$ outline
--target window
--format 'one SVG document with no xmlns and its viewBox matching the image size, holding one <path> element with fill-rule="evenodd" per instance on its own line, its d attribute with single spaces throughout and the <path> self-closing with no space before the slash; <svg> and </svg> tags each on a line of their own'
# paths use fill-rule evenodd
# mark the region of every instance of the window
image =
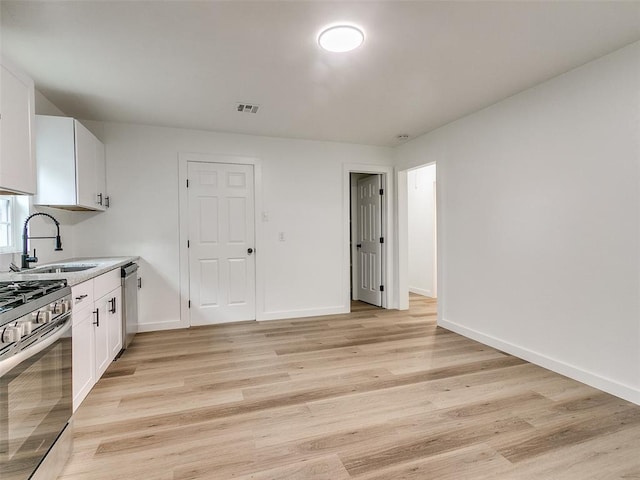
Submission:
<svg viewBox="0 0 640 480">
<path fill-rule="evenodd" d="M 28 214 L 28 197 L 24 196 L 0 196 L 0 253 L 12 253 L 20 251 L 21 226 Z"/>
<path fill-rule="evenodd" d="M 0 197 L 0 248 L 12 247 L 13 243 L 13 237 L 14 237 L 12 228 L 13 216 L 13 197 Z"/>
</svg>

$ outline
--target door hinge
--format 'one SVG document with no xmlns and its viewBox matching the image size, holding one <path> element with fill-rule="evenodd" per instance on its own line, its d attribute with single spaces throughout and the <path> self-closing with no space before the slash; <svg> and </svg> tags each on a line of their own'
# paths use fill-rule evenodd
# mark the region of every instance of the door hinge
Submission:
<svg viewBox="0 0 640 480">
<path fill-rule="evenodd" d="M 188 303 L 188 307 L 190 310 L 191 306 L 191 302 L 189 299 Z"/>
<path fill-rule="evenodd" d="M 380 243 L 383 244 L 384 242 L 384 237 L 380 237 Z"/>
<path fill-rule="evenodd" d="M 384 290 L 384 285 L 380 285 L 380 292 L 383 292 Z"/>
<path fill-rule="evenodd" d="M 381 188 L 379 191 L 379 195 L 382 195 L 380 196 L 384 195 L 384 189 Z"/>
<path fill-rule="evenodd" d="M 190 242 L 191 241 L 187 240 L 187 248 L 190 248 Z"/>
<path fill-rule="evenodd" d="M 186 183 L 186 188 L 189 188 L 189 181 L 187 178 Z"/>
</svg>

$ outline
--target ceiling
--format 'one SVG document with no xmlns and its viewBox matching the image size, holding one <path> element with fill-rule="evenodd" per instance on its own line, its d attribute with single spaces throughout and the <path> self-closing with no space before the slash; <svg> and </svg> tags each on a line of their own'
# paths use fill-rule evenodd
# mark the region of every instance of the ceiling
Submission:
<svg viewBox="0 0 640 480">
<path fill-rule="evenodd" d="M 137 123 L 258 135 L 338 141 L 376 145 L 396 145 L 398 134 L 420 135 L 640 39 L 640 1 L 624 2 L 528 2 L 320 1 L 28 1 L 1 0 L 1 52 L 23 68 L 35 79 L 37 89 L 67 114 L 82 119 Z M 357 24 L 367 32 L 364 45 L 356 51 L 340 54 L 321 51 L 315 42 L 321 27 L 343 21 Z M 258 114 L 236 112 L 236 101 L 261 104 Z"/>
</svg>

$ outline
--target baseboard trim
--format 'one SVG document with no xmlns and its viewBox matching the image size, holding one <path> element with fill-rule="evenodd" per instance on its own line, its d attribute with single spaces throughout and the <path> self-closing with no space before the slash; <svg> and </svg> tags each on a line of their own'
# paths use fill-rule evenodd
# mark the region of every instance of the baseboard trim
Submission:
<svg viewBox="0 0 640 480">
<path fill-rule="evenodd" d="M 410 293 L 414 293 L 420 295 L 433 298 L 432 290 L 428 290 L 414 287 L 409 287 L 408 289 Z"/>
<path fill-rule="evenodd" d="M 257 321 L 285 320 L 284 319 L 312 317 L 330 315 L 349 313 L 349 307 L 341 306 L 335 306 L 333 307 L 311 309 L 293 310 L 282 311 L 262 312 L 258 314 Z"/>
<path fill-rule="evenodd" d="M 603 391 L 631 402 L 640 405 L 640 390 L 636 388 L 615 381 L 578 367 L 541 354 L 523 347 L 516 345 L 448 320 L 442 319 L 437 324 L 442 327 L 525 360 Z"/>
<path fill-rule="evenodd" d="M 348 306 L 336 306 L 332 307 L 283 311 L 257 312 L 257 321 L 265 321 L 280 320 L 296 318 L 303 318 L 330 315 L 349 313 L 350 310 Z M 167 322 L 144 323 L 138 325 L 138 333 L 147 332 L 178 329 L 186 328 L 190 328 L 191 325 L 183 323 L 179 321 Z"/>
<path fill-rule="evenodd" d="M 138 324 L 138 331 L 139 333 L 156 331 L 189 328 L 189 324 L 185 325 L 179 321 L 175 321 L 173 322 L 166 322 L 146 323 Z"/>
</svg>

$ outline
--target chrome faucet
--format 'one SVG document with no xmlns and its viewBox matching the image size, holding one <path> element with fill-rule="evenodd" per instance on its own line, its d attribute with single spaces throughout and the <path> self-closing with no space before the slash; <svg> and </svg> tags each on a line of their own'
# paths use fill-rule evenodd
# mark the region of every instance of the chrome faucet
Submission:
<svg viewBox="0 0 640 480">
<path fill-rule="evenodd" d="M 36 263 L 38 259 L 34 248 L 34 256 L 29 256 L 28 249 L 28 239 L 40 239 L 55 238 L 56 244 L 55 251 L 63 251 L 60 235 L 60 224 L 54 217 L 48 214 L 39 212 L 31 215 L 25 220 L 23 230 L 23 251 L 21 257 L 21 269 L 29 268 L 29 263 Z M 28 231 L 27 229 L 28 223 L 34 216 L 45 216 L 51 218 L 55 224 L 57 229 L 57 233 L 55 237 L 53 236 L 44 237 L 40 236 L 28 236 Z"/>
</svg>

